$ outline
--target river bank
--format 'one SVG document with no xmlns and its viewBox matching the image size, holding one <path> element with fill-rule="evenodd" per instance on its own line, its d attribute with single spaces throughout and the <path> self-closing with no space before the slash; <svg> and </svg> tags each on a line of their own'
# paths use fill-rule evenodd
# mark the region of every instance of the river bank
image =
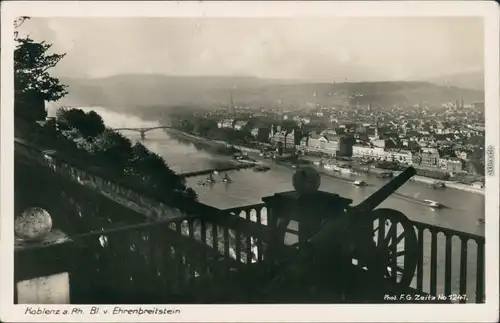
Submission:
<svg viewBox="0 0 500 323">
<path fill-rule="evenodd" d="M 478 194 L 485 194 L 485 189 L 478 188 L 465 184 L 454 181 L 439 180 L 439 182 L 441 182 L 445 184 L 447 188 L 457 189 L 460 190 Z M 434 183 L 438 180 L 435 179 L 417 175 L 412 177 L 412 181 L 419 182 L 425 184 L 430 184 Z M 388 172 L 388 170 L 377 168 L 371 168 L 368 173 L 374 173 L 379 174 Z M 398 172 L 394 172 L 397 174 Z"/>
<path fill-rule="evenodd" d="M 223 141 L 214 141 L 206 138 L 200 137 L 183 132 L 179 130 L 170 128 L 164 130 L 174 138 L 188 140 L 214 149 L 223 147 L 226 148 L 231 144 Z M 440 181 L 446 184 L 447 188 L 455 189 L 477 194 L 485 194 L 484 188 L 478 188 L 465 184 L 452 181 Z M 317 166 L 314 167 L 323 175 L 350 183 L 354 182 L 354 179 L 350 179 L 342 176 L 337 175 L 322 169 Z M 413 181 L 425 184 L 432 184 L 437 180 L 435 179 L 417 175 L 412 178 Z M 259 150 L 237 145 L 233 145 L 235 148 L 253 155 L 252 158 L 258 157 Z M 387 170 L 376 168 L 372 168 L 365 174 L 379 174 L 384 172 L 388 172 Z M 292 163 L 283 162 L 279 162 L 279 164 L 291 167 Z M 257 158 L 257 159 L 262 162 L 266 159 Z"/>
<path fill-rule="evenodd" d="M 163 129 L 166 133 L 172 137 L 172 138 L 180 140 L 185 140 L 198 144 L 203 145 L 209 148 L 216 148 L 227 147 L 228 145 L 227 143 L 220 141 L 215 141 L 189 134 L 176 129 L 170 128 L 165 128 L 167 129 Z"/>
</svg>

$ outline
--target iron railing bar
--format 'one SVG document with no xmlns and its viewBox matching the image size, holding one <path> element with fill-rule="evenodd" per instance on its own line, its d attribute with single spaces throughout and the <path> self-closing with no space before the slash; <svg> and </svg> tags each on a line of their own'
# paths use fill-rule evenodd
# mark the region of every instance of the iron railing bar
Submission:
<svg viewBox="0 0 500 323">
<path fill-rule="evenodd" d="M 423 291 L 423 270 L 424 250 L 423 248 L 424 244 L 424 228 L 421 228 L 417 227 L 418 233 L 418 252 L 417 273 L 417 290 Z"/>
<path fill-rule="evenodd" d="M 151 221 L 143 223 L 137 224 L 125 225 L 117 227 L 101 230 L 93 230 L 89 232 L 72 236 L 61 242 L 60 243 L 46 244 L 27 245 L 17 251 L 25 251 L 49 247 L 55 244 L 59 245 L 68 243 L 81 242 L 79 241 L 93 236 L 107 235 L 121 232 L 147 228 L 162 225 L 173 223 L 177 221 L 181 221 L 194 218 L 199 218 L 199 215 L 186 215 L 168 219 L 164 219 L 156 221 Z"/>
<path fill-rule="evenodd" d="M 462 239 L 461 242 L 461 246 L 460 267 L 460 273 L 459 290 L 459 294 L 462 295 L 466 295 L 467 287 L 467 248 L 468 248 L 467 244 L 468 240 L 466 239 Z M 465 300 L 461 299 L 459 303 L 465 303 Z"/>
<path fill-rule="evenodd" d="M 222 209 L 221 211 L 226 212 L 233 212 L 240 211 L 240 212 L 245 208 L 254 208 L 266 206 L 266 204 L 264 203 L 256 203 L 258 204 L 247 205 L 239 207 L 235 207 L 226 209 Z"/>
<path fill-rule="evenodd" d="M 430 277 L 430 294 L 436 296 L 437 294 L 437 233 L 434 229 L 431 233 L 432 238 L 431 239 L 431 255 L 430 272 L 431 270 Z"/>
<path fill-rule="evenodd" d="M 445 234 L 454 235 L 465 238 L 474 240 L 477 242 L 484 242 L 486 237 L 466 232 L 448 228 L 429 224 L 424 222 L 412 221 L 413 225 L 417 226 L 419 228 L 428 229 L 432 231 L 432 230 L 436 230 Z"/>
<path fill-rule="evenodd" d="M 476 303 L 480 303 L 484 302 L 484 272 L 485 268 L 484 253 L 484 244 L 477 244 L 477 253 L 476 286 L 476 300 L 475 298 Z"/>
<path fill-rule="evenodd" d="M 448 235 L 446 235 L 445 250 L 445 275 L 444 290 L 444 294 L 447 295 L 451 295 L 451 290 L 452 258 L 452 236 Z"/>
<path fill-rule="evenodd" d="M 246 245 L 245 252 L 246 256 L 245 260 L 247 265 L 251 265 L 252 263 L 252 251 L 251 236 L 247 234 L 246 235 L 245 243 Z M 245 217 L 247 221 L 251 221 L 251 208 L 247 208 L 245 211 Z"/>
</svg>

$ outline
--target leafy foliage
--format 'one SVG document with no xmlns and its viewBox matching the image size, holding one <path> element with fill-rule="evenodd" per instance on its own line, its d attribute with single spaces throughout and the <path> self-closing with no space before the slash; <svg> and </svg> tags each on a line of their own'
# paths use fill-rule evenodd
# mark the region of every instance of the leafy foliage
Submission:
<svg viewBox="0 0 500 323">
<path fill-rule="evenodd" d="M 132 157 L 132 146 L 130 140 L 118 133 L 108 129 L 106 129 L 92 140 L 92 145 L 93 153 L 99 158 L 111 164 L 116 171 L 122 174 L 127 164 L 128 159 Z"/>
<path fill-rule="evenodd" d="M 36 42 L 28 37 L 16 39 L 17 44 L 14 53 L 15 89 L 15 94 L 19 96 L 27 92 L 34 92 L 42 95 L 44 101 L 56 101 L 68 93 L 65 85 L 61 84 L 57 78 L 51 76 L 48 72 L 49 69 L 55 67 L 57 64 L 66 54 L 47 54 L 48 50 L 53 46 L 45 42 Z"/>
<path fill-rule="evenodd" d="M 27 36 L 19 38 L 18 27 L 24 23 L 30 17 L 20 17 L 14 22 L 15 30 L 14 37 L 16 44 L 14 51 L 14 87 L 15 115 L 28 119 L 40 120 L 45 118 L 46 114 L 45 109 L 45 101 L 56 101 L 67 94 L 66 85 L 61 84 L 59 80 L 49 74 L 48 70 L 56 66 L 65 54 L 48 53 L 53 44 L 46 43 L 45 41 L 37 42 Z"/>
<path fill-rule="evenodd" d="M 182 118 L 172 117 L 172 125 L 183 132 L 215 140 L 220 140 L 235 144 L 247 142 L 253 140 L 248 127 L 241 130 L 235 130 L 231 128 L 218 128 L 217 122 L 215 120 L 206 118 L 186 115 Z"/>
<path fill-rule="evenodd" d="M 97 136 L 102 133 L 105 129 L 104 120 L 95 111 L 91 111 L 87 113 L 80 109 L 68 109 L 70 110 L 59 109 L 56 116 L 60 125 L 64 129 L 68 129 L 72 127 L 76 129 L 86 138 L 92 138 Z"/>
<path fill-rule="evenodd" d="M 170 192 L 188 200 L 195 200 L 197 196 L 195 191 L 187 187 L 184 179 L 170 169 L 162 157 L 148 149 L 140 142 L 133 144 L 130 140 L 119 133 L 105 127 L 103 120 L 96 112 L 92 111 L 86 113 L 80 109 L 62 109 L 57 110 L 56 117 L 58 128 L 67 134 L 72 133 L 71 138 L 76 141 L 81 139 L 85 142 L 78 144 L 93 155 L 99 165 L 105 165 L 110 172 L 117 176 L 121 176 L 141 182 L 150 188 L 165 192 Z"/>
</svg>

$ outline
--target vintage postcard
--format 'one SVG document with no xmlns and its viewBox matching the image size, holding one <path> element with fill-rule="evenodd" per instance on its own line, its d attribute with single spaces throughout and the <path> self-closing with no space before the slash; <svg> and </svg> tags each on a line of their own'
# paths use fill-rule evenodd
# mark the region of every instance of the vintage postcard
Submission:
<svg viewBox="0 0 500 323">
<path fill-rule="evenodd" d="M 372 2 L 201 2 L 100 2 L 19 1 L 2 3 L 1 166 L 0 320 L 8 322 L 127 322 L 150 321 L 223 322 L 355 322 L 368 321 L 497 322 L 499 310 L 499 86 L 499 9 L 495 2 L 472 1 Z"/>
</svg>

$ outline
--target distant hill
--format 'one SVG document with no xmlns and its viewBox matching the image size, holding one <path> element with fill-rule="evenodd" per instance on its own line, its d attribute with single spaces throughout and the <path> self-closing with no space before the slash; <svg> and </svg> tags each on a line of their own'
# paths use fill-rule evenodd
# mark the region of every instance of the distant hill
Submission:
<svg viewBox="0 0 500 323">
<path fill-rule="evenodd" d="M 472 89 L 477 90 L 484 91 L 484 73 L 480 72 L 469 72 L 467 73 L 463 73 L 450 75 L 439 77 L 427 79 L 426 80 L 432 83 L 440 85 L 448 85 L 468 89 Z"/>
<path fill-rule="evenodd" d="M 383 106 L 398 104 L 425 102 L 439 104 L 446 101 L 455 101 L 462 95 L 465 102 L 482 101 L 484 96 L 483 91 L 438 85 L 427 82 L 372 82 L 350 83 L 318 83 L 283 80 L 263 79 L 252 77 L 226 77 L 210 76 L 204 77 L 190 76 L 138 75 L 119 75 L 98 79 L 60 79 L 63 83 L 69 85 L 69 94 L 58 104 L 73 105 L 88 105 L 103 106 L 127 109 L 141 107 L 197 106 L 209 108 L 229 104 L 231 91 L 235 104 L 242 104 L 258 107 L 277 106 L 279 101 L 286 107 L 302 107 L 307 103 L 339 103 L 346 100 L 346 96 L 360 92 L 363 96 L 350 99 L 350 104 L 376 104 Z"/>
</svg>

